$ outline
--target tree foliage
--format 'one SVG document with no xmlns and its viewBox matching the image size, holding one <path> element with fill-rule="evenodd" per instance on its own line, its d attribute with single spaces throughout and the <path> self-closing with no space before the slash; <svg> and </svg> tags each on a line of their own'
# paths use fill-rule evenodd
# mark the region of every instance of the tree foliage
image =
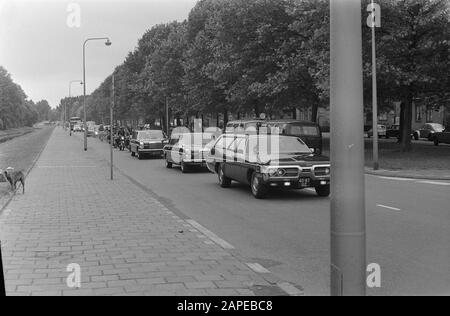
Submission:
<svg viewBox="0 0 450 316">
<path fill-rule="evenodd" d="M 166 100 L 170 107 L 172 117 L 195 116 L 208 113 L 223 113 L 226 121 L 229 113 L 240 113 L 258 116 L 262 111 L 274 116 L 300 108 L 312 108 L 312 119 L 316 120 L 318 106 L 328 107 L 329 101 L 330 40 L 329 23 L 329 0 L 200 0 L 193 9 L 186 21 L 157 25 L 146 31 L 136 48 L 114 72 L 116 83 L 116 113 L 120 119 L 131 119 L 144 118 L 148 121 L 165 117 Z M 411 110 L 414 99 L 423 94 L 443 95 L 448 92 L 449 54 L 449 5 L 447 0 L 379 0 L 382 10 L 382 28 L 377 30 L 378 78 L 380 100 L 402 101 L 404 135 L 410 133 Z M 101 85 L 88 99 L 88 116 L 97 120 L 107 112 L 110 103 L 111 89 L 111 75 Z M 371 85 L 371 31 L 366 25 L 366 5 L 371 1 L 363 0 L 363 36 L 364 84 L 366 105 L 370 105 Z M 405 147 L 407 150 L 409 137 L 405 137 Z"/>
<path fill-rule="evenodd" d="M 31 100 L 27 100 L 27 96 L 18 84 L 14 83 L 10 75 L 7 70 L 0 66 L 0 129 L 16 128 L 26 126 L 31 126 L 39 121 L 50 120 L 52 113 L 47 101 L 41 101 L 36 104 Z"/>
</svg>

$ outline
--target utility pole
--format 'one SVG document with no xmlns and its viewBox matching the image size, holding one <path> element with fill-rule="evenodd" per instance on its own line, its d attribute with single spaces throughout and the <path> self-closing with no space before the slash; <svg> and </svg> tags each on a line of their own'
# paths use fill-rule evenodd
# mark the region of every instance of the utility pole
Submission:
<svg viewBox="0 0 450 316">
<path fill-rule="evenodd" d="M 330 97 L 331 117 L 331 155 L 332 171 L 331 180 L 331 296 L 364 296 L 366 292 L 366 243 L 365 220 L 365 186 L 364 177 L 363 94 L 362 51 L 361 7 L 361 0 L 330 0 L 330 32 L 331 36 L 330 49 L 331 61 L 330 65 L 331 73 Z"/>
<path fill-rule="evenodd" d="M 113 113 L 115 105 L 115 76 L 113 73 L 112 78 L 112 102 L 110 108 L 110 123 L 111 121 L 110 128 L 110 136 L 110 165 L 111 181 L 115 180 L 114 179 L 113 170 L 113 123 Z"/>
<path fill-rule="evenodd" d="M 371 28 L 372 34 L 372 97 L 373 131 L 373 169 L 378 171 L 379 167 L 379 148 L 378 125 L 378 112 L 377 89 L 377 75 L 376 52 L 376 27 L 381 27 L 381 16 L 380 7 L 378 4 L 374 4 L 373 0 L 366 10 L 371 13 L 367 20 L 367 25 Z"/>
</svg>

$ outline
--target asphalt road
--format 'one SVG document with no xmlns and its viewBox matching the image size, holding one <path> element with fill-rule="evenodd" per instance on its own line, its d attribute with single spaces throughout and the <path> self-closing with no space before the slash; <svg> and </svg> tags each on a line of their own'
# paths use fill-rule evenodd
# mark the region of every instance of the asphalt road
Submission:
<svg viewBox="0 0 450 316">
<path fill-rule="evenodd" d="M 139 161 L 128 153 L 115 150 L 115 165 L 123 172 L 153 192 L 168 207 L 198 222 L 231 244 L 244 256 L 252 259 L 282 278 L 304 288 L 306 295 L 329 295 L 329 273 L 330 199 L 317 197 L 314 192 L 274 192 L 269 199 L 261 201 L 254 199 L 247 187 L 235 183 L 230 189 L 219 188 L 215 175 L 201 171 L 183 175 L 178 168 L 166 170 L 163 160 L 153 159 Z M 367 176 L 366 183 L 367 243 L 368 263 L 378 263 L 382 270 L 382 287 L 368 291 L 369 295 L 450 295 L 450 209 L 448 205 L 450 193 L 450 182 L 431 182 L 409 179 L 395 179 Z M 109 159 L 109 146 L 93 138 L 90 142 L 90 149 L 99 153 L 105 160 Z M 80 137 L 80 151 L 82 145 Z"/>
<path fill-rule="evenodd" d="M 5 169 L 9 167 L 13 167 L 17 170 L 28 170 L 31 166 L 47 142 L 53 130 L 53 127 L 48 127 L 40 126 L 32 132 L 22 136 L 17 137 L 4 143 L 0 143 L 0 169 Z M 0 209 L 2 205 L 2 200 L 10 191 L 9 184 L 5 183 L 0 183 Z"/>
</svg>

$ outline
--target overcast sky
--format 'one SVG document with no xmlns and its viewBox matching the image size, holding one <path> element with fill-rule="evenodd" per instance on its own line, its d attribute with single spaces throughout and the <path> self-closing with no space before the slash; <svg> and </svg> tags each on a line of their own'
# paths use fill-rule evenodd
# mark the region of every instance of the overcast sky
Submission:
<svg viewBox="0 0 450 316">
<path fill-rule="evenodd" d="M 115 67 L 123 62 L 128 52 L 133 50 L 146 30 L 157 24 L 186 19 L 198 0 L 80 0 L 76 1 L 54 0 L 0 0 L 0 65 L 7 69 L 15 82 L 21 85 L 28 97 L 36 102 L 46 98 L 52 107 L 58 106 L 61 99 L 69 94 L 69 81 L 82 79 L 82 46 L 85 39 L 91 37 L 110 37 L 113 44 L 107 48 L 102 41 L 88 42 L 86 53 L 86 69 L 87 94 L 95 90 L 106 77 L 112 73 Z M 67 23 L 68 17 L 75 19 L 68 19 L 76 24 L 76 8 L 68 6 L 73 3 L 80 6 L 80 27 L 69 27 Z M 82 85 L 73 85 L 73 95 L 82 95 Z"/>
</svg>

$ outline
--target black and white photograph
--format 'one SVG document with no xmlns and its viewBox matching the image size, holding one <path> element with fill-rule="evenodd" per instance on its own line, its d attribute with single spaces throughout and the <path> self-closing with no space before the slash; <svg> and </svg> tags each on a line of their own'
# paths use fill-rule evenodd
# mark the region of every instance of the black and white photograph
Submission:
<svg viewBox="0 0 450 316">
<path fill-rule="evenodd" d="M 281 313 L 285 309 L 297 309 L 303 296 L 450 296 L 450 0 L 0 0 L 0 296 L 148 296 L 153 307 L 175 313 Z"/>
</svg>

